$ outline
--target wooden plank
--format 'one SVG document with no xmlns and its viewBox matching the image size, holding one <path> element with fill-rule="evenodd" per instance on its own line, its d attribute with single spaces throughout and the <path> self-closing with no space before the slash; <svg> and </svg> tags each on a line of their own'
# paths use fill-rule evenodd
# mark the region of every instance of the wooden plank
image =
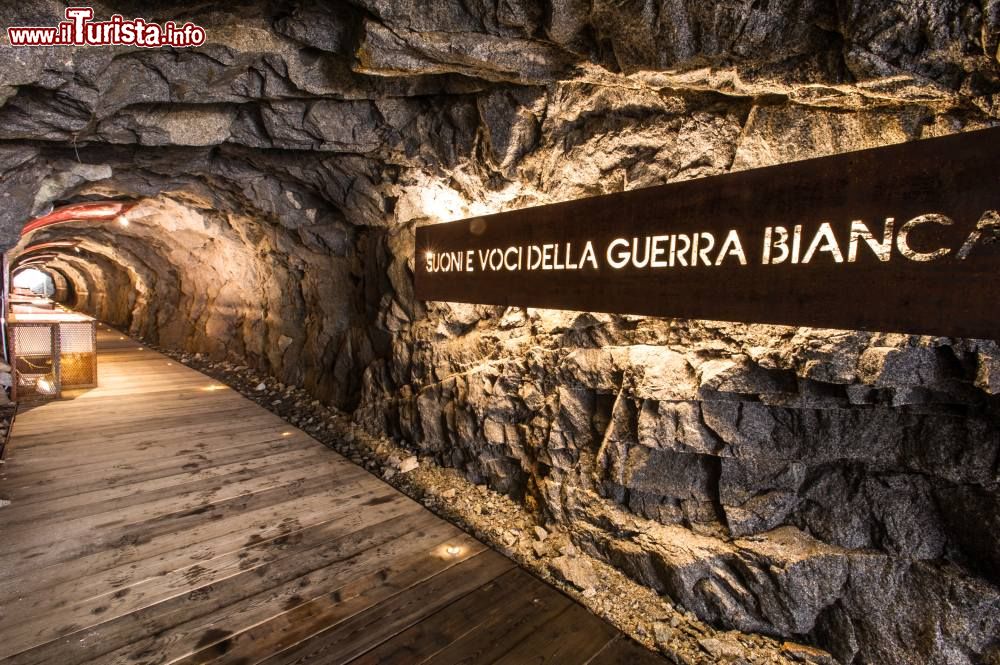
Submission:
<svg viewBox="0 0 1000 665">
<path fill-rule="evenodd" d="M 665 661 L 660 655 L 649 650 L 640 644 L 623 635 L 619 635 L 589 661 L 585 665 L 662 665 Z"/>
<path fill-rule="evenodd" d="M 374 525 L 378 526 L 395 519 L 413 520 L 419 509 L 415 503 L 391 502 L 357 515 L 356 519 L 330 521 L 249 544 L 239 550 L 179 567 L 164 574 L 62 606 L 43 597 L 32 598 L 33 602 L 20 604 L 18 613 L 3 617 L 5 642 L 0 649 L 15 653 L 58 638 L 66 633 L 65 626 L 85 626 L 96 617 L 103 623 L 163 604 L 172 598 L 183 597 L 199 589 L 211 586 L 214 590 L 236 577 L 257 576 L 256 571 L 266 566 L 271 579 L 277 579 L 277 569 L 310 570 L 314 562 L 324 563 L 335 543 Z M 295 560 L 284 561 L 289 556 Z"/>
<path fill-rule="evenodd" d="M 294 449 L 252 459 L 243 459 L 229 464 L 168 476 L 157 481 L 148 481 L 137 486 L 120 486 L 65 495 L 59 498 L 47 497 L 43 502 L 20 500 L 6 508 L 5 523 L 11 527 L 28 522 L 46 521 L 65 520 L 110 511 L 116 511 L 140 503 L 147 504 L 162 498 L 179 498 L 187 494 L 214 488 L 218 484 L 228 484 L 235 478 L 269 474 L 279 471 L 326 464 L 331 458 L 322 451 L 314 449 Z"/>
<path fill-rule="evenodd" d="M 460 639 L 473 635 L 469 640 L 479 649 L 496 648 L 496 639 L 491 640 L 479 630 L 484 626 L 493 626 L 502 621 L 523 623 L 528 616 L 536 619 L 541 611 L 534 596 L 543 585 L 529 576 L 527 580 L 522 570 L 512 569 L 431 616 L 351 661 L 351 665 L 409 665 L 425 662 Z M 481 651 L 464 659 L 468 662 L 486 662 Z"/>
<path fill-rule="evenodd" d="M 584 663 L 598 653 L 617 635 L 617 631 L 609 624 L 602 621 L 595 621 L 593 616 L 583 606 L 572 603 L 566 610 L 551 620 L 538 627 L 526 638 L 516 643 L 513 648 L 493 663 L 497 665 L 523 665 L 528 662 L 537 665 L 553 665 L 565 663 Z"/>
<path fill-rule="evenodd" d="M 272 414 L 241 405 L 237 408 L 221 409 L 215 413 L 212 420 L 204 422 L 179 421 L 176 417 L 144 419 L 139 428 L 134 420 L 117 419 L 117 423 L 106 425 L 91 433 L 73 432 L 59 427 L 47 435 L 39 435 L 41 443 L 77 445 L 77 454 L 95 444 L 108 447 L 126 444 L 157 442 L 157 438 L 149 433 L 166 429 L 189 432 L 196 436 L 202 428 L 212 432 L 226 419 L 240 431 L 248 431 L 269 424 L 276 425 L 284 422 L 279 420 Z M 45 459 L 42 455 L 48 451 L 36 449 L 32 437 L 24 435 L 25 443 L 23 450 L 25 459 Z M 16 420 L 12 436 L 17 437 L 19 450 L 21 434 Z"/>
<path fill-rule="evenodd" d="M 217 519 L 207 520 L 184 530 L 139 537 L 131 535 L 97 547 L 83 546 L 78 557 L 33 568 L 31 575 L 8 578 L 8 583 L 0 587 L 0 607 L 7 606 L 43 589 L 56 597 L 69 598 L 82 594 L 92 587 L 115 589 L 152 576 L 161 575 L 189 563 L 240 549 L 251 540 L 266 540 L 302 528 L 343 517 L 344 512 L 366 510 L 367 506 L 398 500 L 410 501 L 391 488 L 375 483 L 359 483 L 359 490 L 350 493 L 341 487 Z M 81 578 L 88 578 L 88 583 L 80 583 Z"/>
<path fill-rule="evenodd" d="M 81 425 L 90 426 L 113 417 L 123 424 L 162 420 L 168 423 L 176 423 L 178 416 L 192 424 L 199 424 L 203 421 L 216 422 L 218 412 L 222 410 L 230 411 L 234 419 L 241 415 L 254 413 L 262 418 L 269 416 L 277 422 L 279 418 L 260 410 L 258 405 L 244 398 L 238 401 L 210 394 L 200 399 L 193 399 L 188 403 L 178 399 L 168 402 L 156 399 L 145 402 L 122 401 L 121 403 L 100 408 L 86 408 L 81 406 L 79 412 L 64 411 L 58 414 L 56 438 L 51 441 L 66 443 L 66 436 L 79 436 L 80 432 L 76 428 Z M 33 436 L 53 436 L 52 423 L 40 416 L 44 414 L 36 414 L 27 422 L 15 423 L 15 434 L 26 439 L 26 445 L 31 446 Z M 119 414 L 121 410 L 133 410 L 145 416 L 123 417 Z M 59 429 L 66 433 L 62 438 L 58 436 Z"/>
<path fill-rule="evenodd" d="M 306 663 L 330 665 L 349 662 L 374 646 L 387 640 L 508 571 L 514 565 L 511 561 L 492 551 L 484 552 L 431 578 L 411 587 L 372 607 L 330 627 L 302 642 L 273 656 L 257 661 L 271 665 L 288 665 Z"/>
<path fill-rule="evenodd" d="M 201 452 L 176 451 L 173 456 L 159 457 L 133 463 L 97 463 L 80 466 L 77 474 L 53 473 L 40 470 L 35 473 L 18 473 L 19 484 L 4 482 L 5 494 L 17 506 L 43 501 L 55 501 L 67 496 L 82 495 L 105 490 L 110 493 L 134 491 L 138 487 L 147 488 L 205 474 L 216 473 L 218 468 L 236 464 L 258 464 L 275 455 L 322 454 L 314 445 L 287 445 L 288 438 L 262 431 L 259 436 L 240 438 L 241 442 L 229 445 L 231 438 L 218 438 L 219 444 L 205 449 Z"/>
<path fill-rule="evenodd" d="M 175 454 L 186 447 L 175 445 L 186 437 L 189 441 L 188 449 L 207 448 L 212 441 L 241 440 L 256 433 L 275 437 L 290 428 L 283 423 L 279 429 L 273 422 L 261 416 L 247 414 L 241 410 L 220 412 L 219 418 L 242 416 L 233 420 L 231 429 L 226 430 L 220 426 L 221 422 L 172 424 L 168 422 L 158 427 L 155 421 L 149 423 L 155 430 L 143 432 L 145 425 L 133 423 L 121 432 L 107 432 L 105 439 L 80 440 L 75 450 L 79 465 L 106 461 L 116 455 L 127 455 L 131 450 L 147 452 L 147 459 L 158 452 Z M 71 458 L 74 450 L 71 446 L 55 446 L 48 448 L 22 447 L 16 460 L 18 464 L 37 460 L 36 468 L 52 469 L 65 468 L 65 461 Z M 201 446 L 202 438 L 211 439 Z"/>
<path fill-rule="evenodd" d="M 216 640 L 209 640 L 204 632 L 198 645 L 177 663 L 237 662 L 245 658 L 248 663 L 302 644 L 313 636 L 393 597 L 405 590 L 484 552 L 486 547 L 468 537 L 453 532 L 438 540 L 427 539 L 427 533 L 419 536 L 423 549 L 415 548 L 416 542 L 408 544 L 411 553 L 397 556 L 378 567 L 367 566 L 347 575 L 333 567 L 311 574 L 309 579 L 312 583 L 307 589 L 294 585 L 282 589 L 280 593 L 250 607 L 228 612 L 215 626 L 243 626 L 216 632 Z M 440 556 L 447 545 L 462 545 L 462 552 L 455 556 Z M 258 617 L 266 617 L 262 622 L 252 621 Z M 316 594 L 317 589 L 325 589 L 326 593 Z"/>
<path fill-rule="evenodd" d="M 244 551 L 249 547 L 284 537 L 297 537 L 300 532 L 319 527 L 351 530 L 363 527 L 366 520 L 377 521 L 387 515 L 416 510 L 416 504 L 403 495 L 381 489 L 371 492 L 361 492 L 350 495 L 346 504 L 321 512 L 313 510 L 309 515 L 288 517 L 288 506 L 282 506 L 285 517 L 275 520 L 244 524 L 244 528 L 197 543 L 187 543 L 151 556 L 132 556 L 128 548 L 103 550 L 95 557 L 97 565 L 105 564 L 103 571 L 74 565 L 78 570 L 76 576 L 63 576 L 61 582 L 45 584 L 45 570 L 28 579 L 42 580 L 32 593 L 24 591 L 23 578 L 13 594 L 5 587 L 0 598 L 6 613 L 18 617 L 10 626 L 77 601 L 100 597 L 155 580 L 162 580 L 179 569 L 235 554 L 249 557 Z M 331 496 L 323 496 L 326 501 L 333 501 Z M 125 554 L 121 561 L 115 554 Z M 188 532 L 178 535 L 186 539 Z M 44 588 L 45 593 L 38 593 L 39 588 Z"/>
<path fill-rule="evenodd" d="M 461 663 L 491 663 L 505 654 L 516 645 L 528 638 L 543 624 L 565 612 L 572 602 L 568 597 L 551 589 L 529 574 L 519 570 L 517 574 L 523 591 L 499 611 L 490 612 L 479 625 L 434 654 L 428 661 L 440 665 L 457 665 Z"/>
<path fill-rule="evenodd" d="M 50 473 L 57 469 L 66 468 L 75 452 L 78 466 L 102 462 L 129 460 L 149 461 L 153 456 L 184 454 L 208 448 L 218 448 L 210 444 L 229 441 L 240 442 L 249 439 L 264 440 L 260 437 L 277 438 L 281 436 L 290 437 L 289 443 L 312 443 L 312 440 L 284 423 L 277 424 L 272 420 L 239 409 L 239 411 L 221 411 L 216 418 L 234 418 L 231 430 L 225 430 L 218 421 L 206 424 L 186 421 L 179 425 L 176 418 L 162 423 L 152 420 L 149 426 L 158 428 L 152 432 L 143 432 L 144 423 L 132 423 L 120 433 L 110 431 L 105 440 L 81 441 L 76 447 L 20 448 L 9 472 L 10 476 L 30 473 L 32 468 Z"/>
<path fill-rule="evenodd" d="M 303 555 L 281 559 L 258 568 L 255 574 L 239 574 L 208 584 L 193 583 L 187 593 L 181 593 L 144 608 L 96 625 L 87 626 L 71 625 L 57 627 L 55 631 L 60 637 L 12 655 L 9 665 L 30 665 L 44 663 L 63 665 L 101 658 L 102 662 L 114 662 L 115 658 L 105 655 L 149 636 L 154 637 L 157 645 L 162 644 L 173 628 L 197 618 L 213 615 L 216 621 L 222 609 L 288 582 L 308 578 L 308 573 L 336 562 L 345 573 L 353 566 L 380 556 L 393 557 L 408 546 L 406 535 L 421 530 L 442 529 L 446 526 L 427 512 L 419 512 L 365 527 L 345 537 L 325 543 Z M 146 657 L 155 655 L 155 650 Z"/>
<path fill-rule="evenodd" d="M 304 482 L 295 481 L 249 493 L 237 494 L 226 499 L 202 505 L 196 504 L 192 506 L 129 523 L 120 520 L 110 520 L 92 525 L 99 532 L 96 537 L 80 542 L 62 538 L 55 544 L 51 542 L 53 530 L 48 528 L 41 532 L 29 534 L 34 545 L 25 546 L 19 542 L 16 551 L 0 556 L 0 568 L 14 574 L 32 569 L 37 566 L 67 561 L 112 542 L 139 543 L 155 536 L 181 532 L 209 520 L 220 520 L 293 498 L 299 498 L 336 485 L 331 479 L 320 476 Z M 370 482 L 370 475 L 356 477 L 349 481 L 357 487 Z M 351 491 L 352 484 L 340 483 L 339 488 L 346 492 Z"/>
<path fill-rule="evenodd" d="M 139 493 L 120 500 L 113 500 L 96 505 L 94 510 L 79 516 L 63 517 L 59 514 L 44 520 L 47 529 L 42 530 L 33 522 L 9 525 L 5 530 L 5 535 L 18 545 L 7 550 L 9 554 L 19 554 L 51 539 L 48 529 L 55 529 L 66 540 L 86 534 L 90 530 L 98 527 L 110 533 L 116 528 L 177 515 L 205 512 L 215 506 L 270 490 L 303 487 L 315 488 L 333 485 L 340 481 L 359 477 L 364 471 L 337 456 L 330 456 L 325 460 L 309 464 L 304 462 L 296 466 L 277 470 L 269 474 L 253 475 L 236 473 L 224 478 L 207 478 L 179 491 L 156 494 L 149 502 Z M 44 519 L 44 506 L 40 517 Z"/>
</svg>

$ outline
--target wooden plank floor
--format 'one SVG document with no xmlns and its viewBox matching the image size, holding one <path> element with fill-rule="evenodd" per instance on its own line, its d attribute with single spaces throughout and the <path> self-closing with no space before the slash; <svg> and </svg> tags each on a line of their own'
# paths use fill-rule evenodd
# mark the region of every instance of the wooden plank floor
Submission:
<svg viewBox="0 0 1000 665">
<path fill-rule="evenodd" d="M 600 665 L 663 662 L 572 601 L 373 476 L 234 391 L 110 331 L 99 332 L 101 387 L 21 411 L 17 418 L 6 465 L 0 473 L 0 496 L 12 502 L 0 510 L 0 660 L 8 664 L 139 663 L 400 663 L 555 663 Z"/>
</svg>

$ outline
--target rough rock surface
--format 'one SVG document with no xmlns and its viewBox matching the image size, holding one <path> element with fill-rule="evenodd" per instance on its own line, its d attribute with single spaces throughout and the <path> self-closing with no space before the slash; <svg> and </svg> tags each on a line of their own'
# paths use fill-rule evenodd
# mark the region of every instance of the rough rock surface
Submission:
<svg viewBox="0 0 1000 665">
<path fill-rule="evenodd" d="M 414 225 L 979 128 L 998 123 L 1000 4 L 992 0 L 673 2 L 543 0 L 358 0 L 334 3 L 276 1 L 243 4 L 100 2 L 94 12 L 168 20 L 183 15 L 206 27 L 209 42 L 191 51 L 110 48 L 0 49 L 0 242 L 13 247 L 25 222 L 55 205 L 112 197 L 138 201 L 127 227 L 82 223 L 54 226 L 21 243 L 73 239 L 80 247 L 52 263 L 70 302 L 155 343 L 247 366 L 354 414 L 357 423 L 400 444 L 400 462 L 415 453 L 504 493 L 572 540 L 575 549 L 616 568 L 719 628 L 784 638 L 791 658 L 820 646 L 842 663 L 988 663 L 1000 658 L 1000 426 L 1000 349 L 995 342 L 415 302 L 412 287 Z M 52 25 L 65 5 L 53 0 L 0 8 L 3 25 Z M 714 659 L 733 658 L 735 636 L 699 634 L 700 650 Z M 671 654 L 668 620 L 651 639 Z"/>
</svg>

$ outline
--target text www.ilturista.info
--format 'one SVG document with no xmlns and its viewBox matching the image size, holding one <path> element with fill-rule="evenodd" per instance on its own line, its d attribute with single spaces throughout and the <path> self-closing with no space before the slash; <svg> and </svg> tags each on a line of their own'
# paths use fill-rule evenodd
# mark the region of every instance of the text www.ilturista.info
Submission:
<svg viewBox="0 0 1000 665">
<path fill-rule="evenodd" d="M 11 46 L 99 46 L 135 46 L 147 48 L 200 46 L 206 41 L 205 29 L 188 21 L 179 27 L 174 21 L 167 21 L 163 25 L 140 18 L 126 20 L 122 15 L 115 15 L 106 21 L 93 21 L 94 12 L 92 7 L 68 7 L 65 11 L 65 20 L 54 26 L 33 26 L 7 27 L 7 33 Z"/>
</svg>

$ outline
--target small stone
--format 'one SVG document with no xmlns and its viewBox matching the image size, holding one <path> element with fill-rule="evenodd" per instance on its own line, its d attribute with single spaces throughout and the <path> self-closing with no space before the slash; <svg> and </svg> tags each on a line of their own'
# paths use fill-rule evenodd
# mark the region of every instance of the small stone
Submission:
<svg viewBox="0 0 1000 665">
<path fill-rule="evenodd" d="M 552 560 L 551 565 L 553 571 L 557 576 L 582 590 L 597 586 L 599 581 L 598 576 L 591 562 L 584 558 L 580 558 L 563 555 Z"/>
<path fill-rule="evenodd" d="M 653 626 L 653 636 L 658 646 L 666 646 L 673 640 L 675 633 L 674 627 L 664 622 L 655 622 Z"/>
<path fill-rule="evenodd" d="M 537 558 L 544 558 L 548 553 L 548 549 L 546 545 L 542 542 L 537 540 L 532 542 L 532 548 Z"/>
<path fill-rule="evenodd" d="M 837 661 L 826 651 L 805 645 L 787 641 L 782 644 L 781 652 L 786 655 L 796 660 L 812 664 L 821 665 L 836 665 Z"/>
<path fill-rule="evenodd" d="M 417 456 L 411 456 L 402 460 L 399 465 L 399 469 L 400 473 L 408 473 L 419 468 L 419 462 Z"/>
<path fill-rule="evenodd" d="M 382 475 L 385 480 L 389 480 L 397 474 L 396 470 L 390 467 L 390 468 L 385 469 Z M 370 468 L 374 466 L 374 465 L 370 463 L 366 465 Z"/>
<path fill-rule="evenodd" d="M 536 538 L 540 541 L 545 541 L 548 536 L 548 532 L 544 528 L 540 526 L 535 526 L 534 531 Z"/>
<path fill-rule="evenodd" d="M 448 499 L 454 498 L 457 494 L 457 490 L 454 488 L 449 488 L 442 493 L 442 497 Z"/>
<path fill-rule="evenodd" d="M 588 598 L 588 599 L 596 596 L 597 592 L 594 587 L 589 587 L 584 589 L 582 593 L 583 597 Z"/>
<path fill-rule="evenodd" d="M 716 659 L 734 659 L 743 657 L 745 653 L 745 649 L 739 643 L 734 640 L 726 638 L 707 637 L 697 641 L 703 650 Z"/>
<path fill-rule="evenodd" d="M 510 547 L 514 546 L 517 543 L 518 539 L 517 535 L 511 530 L 506 530 L 502 537 L 504 544 Z"/>
</svg>

